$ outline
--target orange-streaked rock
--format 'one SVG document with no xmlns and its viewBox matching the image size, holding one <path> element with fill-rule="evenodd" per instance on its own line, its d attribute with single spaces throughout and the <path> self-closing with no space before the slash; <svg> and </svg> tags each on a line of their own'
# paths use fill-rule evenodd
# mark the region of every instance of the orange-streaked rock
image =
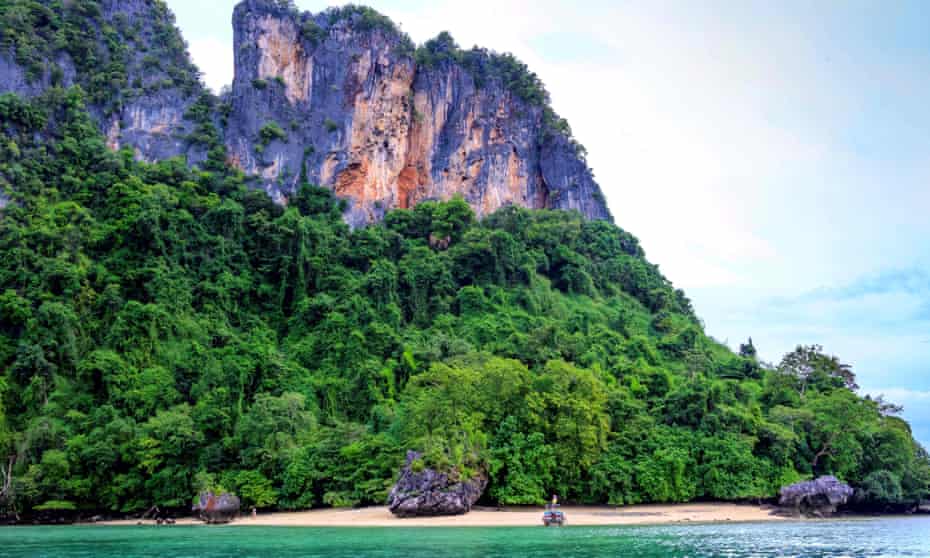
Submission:
<svg viewBox="0 0 930 558">
<path fill-rule="evenodd" d="M 381 218 L 387 209 L 412 207 L 426 199 L 448 199 L 461 194 L 480 218 L 508 205 L 577 209 L 590 218 L 610 218 L 585 162 L 578 157 L 571 142 L 551 135 L 542 105 L 526 103 L 497 78 L 475 77 L 476 67 L 494 62 L 488 54 L 478 54 L 477 65 L 463 65 L 451 58 L 419 68 L 398 31 L 379 25 L 361 24 L 350 16 L 297 14 L 270 0 L 244 0 L 235 8 L 236 72 L 232 95 L 233 113 L 225 144 L 248 173 L 263 177 L 265 189 L 278 200 L 296 190 L 301 176 L 330 189 L 348 201 L 345 219 L 355 227 Z M 264 125 L 276 122 L 289 136 L 254 149 Z M 268 80 L 268 87 L 254 87 L 256 78 Z M 311 29 L 306 38 L 300 29 Z"/>
<path fill-rule="evenodd" d="M 286 97 L 291 103 L 306 102 L 309 98 L 312 85 L 313 60 L 304 50 L 298 38 L 298 28 L 292 20 L 267 15 L 258 19 L 257 26 L 260 31 L 257 40 L 257 45 L 261 55 L 258 66 L 258 79 L 271 80 L 278 78 L 284 80 Z"/>
</svg>

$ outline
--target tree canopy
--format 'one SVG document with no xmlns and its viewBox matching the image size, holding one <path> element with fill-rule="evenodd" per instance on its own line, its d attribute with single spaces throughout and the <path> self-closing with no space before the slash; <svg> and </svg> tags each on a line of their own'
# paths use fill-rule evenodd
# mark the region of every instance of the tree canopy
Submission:
<svg viewBox="0 0 930 558">
<path fill-rule="evenodd" d="M 786 483 L 830 472 L 862 489 L 867 501 L 883 506 L 914 502 L 930 490 L 928 456 L 886 402 L 858 397 L 852 371 L 818 347 L 801 347 L 774 369 L 759 362 L 751 341 L 736 354 L 706 335 L 686 296 L 648 262 L 636 238 L 610 223 L 585 221 L 579 214 L 507 207 L 479 222 L 462 198 L 389 212 L 382 223 L 351 231 L 342 220 L 342 203 L 327 190 L 306 184 L 282 207 L 216 157 L 198 170 L 181 161 L 137 162 L 129 151 L 111 152 L 88 116 L 82 90 L 53 88 L 35 101 L 0 95 L 0 188 L 6 201 L 0 225 L 0 508 L 21 513 L 64 503 L 78 510 L 139 511 L 155 505 L 186 507 L 198 489 L 235 490 L 245 505 L 285 509 L 382 503 L 407 449 L 422 450 L 427 465 L 465 476 L 482 470 L 490 477 L 486 500 L 506 504 L 542 503 L 554 491 L 570 502 L 678 502 L 701 498 L 736 500 L 771 497 Z"/>
</svg>

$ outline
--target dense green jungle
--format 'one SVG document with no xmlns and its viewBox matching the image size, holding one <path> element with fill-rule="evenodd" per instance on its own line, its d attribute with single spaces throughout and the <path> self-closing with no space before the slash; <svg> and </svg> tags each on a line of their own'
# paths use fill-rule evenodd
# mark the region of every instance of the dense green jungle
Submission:
<svg viewBox="0 0 930 558">
<path fill-rule="evenodd" d="M 129 514 L 157 506 L 187 510 L 199 489 L 236 491 L 245 506 L 286 510 L 383 503 L 408 450 L 423 452 L 415 467 L 435 468 L 465 479 L 485 474 L 489 485 L 481 501 L 506 505 L 543 503 L 555 492 L 568 502 L 623 504 L 704 500 L 746 501 L 773 498 L 785 484 L 830 473 L 858 488 L 859 506 L 901 510 L 930 495 L 930 461 L 893 404 L 859 396 L 852 369 L 817 345 L 802 345 L 776 363 L 761 362 L 750 339 L 734 351 L 707 335 L 689 300 L 648 261 L 636 237 L 608 221 L 587 221 L 578 213 L 505 207 L 479 221 L 462 197 L 390 211 L 381 223 L 352 229 L 343 220 L 344 202 L 325 189 L 305 183 L 286 205 L 277 204 L 230 166 L 208 117 L 196 134 L 210 156 L 192 169 L 180 158 L 151 163 L 137 161 L 130 149 L 110 151 L 87 106 L 111 102 L 109 83 L 120 78 L 119 67 L 105 67 L 80 86 L 54 87 L 31 99 L 0 95 L 0 255 L 0 515 L 66 511 Z M 4 45 L 25 44 L 11 15 L 35 2 L 2 0 Z M 62 24 L 67 49 L 82 49 L 80 30 Z M 193 115 L 214 110 L 217 99 L 205 92 Z M 36 58 L 59 38 L 33 43 Z M 35 60 L 19 49 L 26 68 Z"/>
</svg>

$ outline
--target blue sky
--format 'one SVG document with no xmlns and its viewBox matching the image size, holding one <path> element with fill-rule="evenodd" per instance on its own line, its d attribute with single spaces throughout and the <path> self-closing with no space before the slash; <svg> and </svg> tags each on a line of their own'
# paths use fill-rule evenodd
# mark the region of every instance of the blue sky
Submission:
<svg viewBox="0 0 930 558">
<path fill-rule="evenodd" d="M 387 0 L 368 3 L 393 19 L 419 43 L 446 29 L 462 44 L 513 52 L 541 76 L 551 92 L 555 109 L 567 118 L 582 143 L 618 224 L 640 237 L 650 259 L 690 295 L 710 334 L 734 346 L 751 335 L 765 360 L 776 361 L 796 344 L 818 343 L 853 366 L 865 393 L 882 394 L 903 405 L 919 439 L 930 445 L 930 2 L 819 1 L 741 2 L 607 1 L 493 0 L 451 1 Z M 217 89 L 232 80 L 231 14 L 235 1 L 194 2 L 167 0 L 209 85 Z M 315 0 L 297 0 L 300 8 L 316 12 L 330 4 Z"/>
</svg>

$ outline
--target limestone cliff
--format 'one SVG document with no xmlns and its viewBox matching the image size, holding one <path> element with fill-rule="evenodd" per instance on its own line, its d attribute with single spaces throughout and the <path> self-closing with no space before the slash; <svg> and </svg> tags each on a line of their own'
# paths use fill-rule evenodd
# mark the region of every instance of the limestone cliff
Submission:
<svg viewBox="0 0 930 558">
<path fill-rule="evenodd" d="M 25 96 L 39 95 L 53 86 L 81 86 L 87 94 L 88 107 L 97 121 L 111 148 L 130 147 L 139 159 L 154 160 L 183 156 L 194 164 L 205 158 L 204 147 L 189 139 L 198 125 L 188 115 L 189 109 L 206 93 L 197 70 L 188 57 L 183 40 L 174 25 L 173 15 L 160 0 L 75 0 L 67 2 L 41 1 L 19 2 L 4 8 L 22 22 L 21 29 L 11 25 L 5 29 L 4 43 L 0 49 L 0 93 L 10 92 Z"/>
<path fill-rule="evenodd" d="M 236 73 L 229 101 L 232 107 L 225 139 L 231 162 L 251 174 L 261 175 L 271 196 L 283 201 L 302 179 L 332 188 L 351 203 L 346 219 L 358 225 L 378 218 L 386 209 L 401 205 L 396 188 L 406 160 L 412 113 L 411 86 L 416 72 L 410 55 L 399 55 L 403 37 L 389 29 L 378 27 L 363 30 L 351 11 L 341 18 L 326 13 L 316 16 L 288 11 L 271 2 L 247 1 L 237 5 L 234 15 Z M 284 134 L 272 135 L 270 129 L 281 129 Z"/>
<path fill-rule="evenodd" d="M 348 201 L 347 220 L 355 226 L 379 219 L 388 208 L 409 207 L 425 199 L 446 199 L 461 193 L 481 217 L 508 203 L 537 208 L 577 209 L 591 219 L 610 219 L 604 199 L 577 147 L 548 107 L 548 99 L 536 80 L 529 85 L 540 89 L 535 98 L 527 98 L 507 78 L 536 78 L 512 59 L 479 50 L 462 52 L 444 35 L 415 52 L 409 39 L 389 21 L 365 9 L 334 9 L 315 15 L 284 8 L 270 0 L 244 0 L 235 9 L 233 20 L 235 35 L 235 79 L 230 96 L 232 111 L 225 139 L 231 162 L 251 174 L 261 175 L 270 194 L 283 202 L 303 177 L 331 189 Z"/>
<path fill-rule="evenodd" d="M 548 97 L 538 78 L 513 58 L 479 49 L 461 51 L 446 33 L 418 48 L 388 19 L 365 7 L 333 8 L 318 14 L 301 13 L 285 0 L 242 0 L 233 12 L 235 77 L 231 88 L 219 99 L 205 90 L 166 5 L 160 0 L 18 0 L 16 17 L 5 18 L 23 25 L 4 27 L 0 40 L 0 90 L 33 97 L 55 86 L 81 85 L 87 93 L 88 105 L 112 149 L 131 148 L 137 158 L 153 161 L 182 155 L 191 165 L 224 155 L 228 163 L 257 178 L 256 183 L 282 204 L 303 180 L 329 187 L 347 201 L 346 220 L 355 227 L 380 219 L 389 208 L 406 208 L 426 199 L 446 199 L 460 193 L 481 217 L 508 203 L 535 208 L 575 209 L 592 219 L 611 219 L 603 197 L 565 123 L 549 109 Z"/>
</svg>

